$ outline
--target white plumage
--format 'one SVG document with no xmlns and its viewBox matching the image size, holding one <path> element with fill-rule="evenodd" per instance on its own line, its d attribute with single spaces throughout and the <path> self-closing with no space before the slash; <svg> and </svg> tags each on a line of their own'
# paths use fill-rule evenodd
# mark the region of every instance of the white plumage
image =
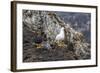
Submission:
<svg viewBox="0 0 100 73">
<path fill-rule="evenodd" d="M 59 41 L 62 40 L 60 41 L 64 40 L 64 36 L 65 38 L 64 33 L 64 28 L 63 26 L 60 30 L 60 33 L 56 36 L 55 40 L 58 41 Z"/>
</svg>

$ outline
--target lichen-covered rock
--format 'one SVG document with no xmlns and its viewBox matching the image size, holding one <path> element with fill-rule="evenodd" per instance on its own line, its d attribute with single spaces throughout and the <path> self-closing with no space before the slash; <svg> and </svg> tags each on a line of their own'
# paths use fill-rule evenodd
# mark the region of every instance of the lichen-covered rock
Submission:
<svg viewBox="0 0 100 73">
<path fill-rule="evenodd" d="M 91 55 L 90 56 L 90 51 L 91 45 L 85 41 L 84 35 L 82 33 L 75 30 L 68 24 L 65 23 L 56 13 L 56 12 L 47 11 L 43 11 L 27 10 L 23 10 L 23 61 L 26 62 L 44 61 L 48 61 L 63 60 L 67 60 L 84 59 L 90 59 Z M 58 34 L 59 34 L 61 27 L 64 27 L 65 38 L 64 39 L 64 45 L 61 47 L 60 47 L 55 43 L 55 39 Z M 37 44 L 35 39 L 39 39 L 41 38 L 43 40 L 39 43 L 37 43 L 42 45 L 43 46 L 39 49 L 38 49 L 33 45 L 36 44 Z M 40 38 L 38 38 L 37 38 L 38 34 Z M 43 42 L 48 42 L 46 43 Z M 48 49 L 45 49 L 46 48 Z"/>
</svg>

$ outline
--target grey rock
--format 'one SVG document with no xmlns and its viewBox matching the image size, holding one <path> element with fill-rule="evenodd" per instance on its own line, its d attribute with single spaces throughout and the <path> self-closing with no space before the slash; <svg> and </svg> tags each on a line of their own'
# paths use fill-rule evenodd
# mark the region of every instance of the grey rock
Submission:
<svg viewBox="0 0 100 73">
<path fill-rule="evenodd" d="M 86 38 L 85 36 L 84 38 L 84 34 L 72 27 L 73 22 L 69 22 L 72 24 L 67 24 L 67 23 L 66 21 L 65 23 L 65 19 L 63 20 L 60 12 L 60 15 L 58 12 L 44 11 L 27 10 L 23 10 L 23 57 L 24 57 L 23 61 L 26 62 L 45 61 L 49 61 L 64 60 L 68 60 L 85 59 L 90 59 L 91 55 L 90 53 L 91 53 L 90 49 L 91 47 L 90 42 L 89 44 L 86 40 L 85 42 Z M 55 43 L 55 39 L 58 34 L 59 34 L 61 27 L 64 27 L 65 38 L 64 39 L 64 45 L 66 46 L 60 47 Z M 38 33 L 43 39 L 43 40 L 40 44 L 43 46 L 39 49 L 37 49 L 34 45 L 36 44 L 34 40 L 37 36 Z M 66 19 L 67 17 L 68 16 L 68 18 L 72 18 L 72 16 L 69 15 L 69 17 L 66 12 Z M 74 14 L 73 19 L 77 17 L 76 14 L 75 16 Z M 89 22 L 87 23 L 90 24 Z M 89 21 L 89 19 L 87 20 Z M 66 20 L 67 21 L 69 21 L 67 20 Z M 31 50 L 28 50 L 29 49 Z M 46 49 L 48 50 L 45 50 Z"/>
</svg>

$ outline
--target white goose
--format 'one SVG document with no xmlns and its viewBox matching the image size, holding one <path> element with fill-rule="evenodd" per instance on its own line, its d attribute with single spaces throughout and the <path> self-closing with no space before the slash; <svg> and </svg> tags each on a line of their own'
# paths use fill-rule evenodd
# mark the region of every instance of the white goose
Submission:
<svg viewBox="0 0 100 73">
<path fill-rule="evenodd" d="M 62 46 L 60 43 L 64 40 L 65 36 L 64 32 L 64 28 L 63 26 L 60 30 L 60 33 L 56 36 L 55 40 L 57 44 L 58 43 L 59 46 Z"/>
</svg>

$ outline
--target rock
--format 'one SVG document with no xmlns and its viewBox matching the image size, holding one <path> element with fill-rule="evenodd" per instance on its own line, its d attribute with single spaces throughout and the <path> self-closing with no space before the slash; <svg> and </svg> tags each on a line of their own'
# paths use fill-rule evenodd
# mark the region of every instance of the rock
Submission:
<svg viewBox="0 0 100 73">
<path fill-rule="evenodd" d="M 26 10 L 23 10 L 23 54 L 24 58 L 23 61 L 26 62 L 34 62 L 47 61 L 70 60 L 74 60 L 78 59 L 76 60 L 83 59 L 90 59 L 91 57 L 91 53 L 90 49 L 91 47 L 90 43 L 87 42 L 85 37 L 84 38 L 84 34 L 78 31 L 77 31 L 68 24 L 64 21 L 66 20 L 61 19 L 61 18 L 58 14 L 57 12 L 45 11 Z M 64 39 L 63 43 L 64 42 L 63 46 L 59 46 L 55 43 L 55 39 L 58 34 L 59 34 L 60 30 L 63 26 L 64 30 Z M 37 31 L 40 34 L 39 37 L 40 38 L 42 39 L 40 43 L 43 47 L 42 47 L 38 49 L 36 49 L 36 41 L 35 41 L 37 37 Z M 29 49 L 31 50 L 28 50 Z"/>
<path fill-rule="evenodd" d="M 52 48 L 50 44 L 49 43 L 45 41 L 45 42 L 42 43 L 43 47 L 44 48 L 50 50 Z"/>
</svg>

